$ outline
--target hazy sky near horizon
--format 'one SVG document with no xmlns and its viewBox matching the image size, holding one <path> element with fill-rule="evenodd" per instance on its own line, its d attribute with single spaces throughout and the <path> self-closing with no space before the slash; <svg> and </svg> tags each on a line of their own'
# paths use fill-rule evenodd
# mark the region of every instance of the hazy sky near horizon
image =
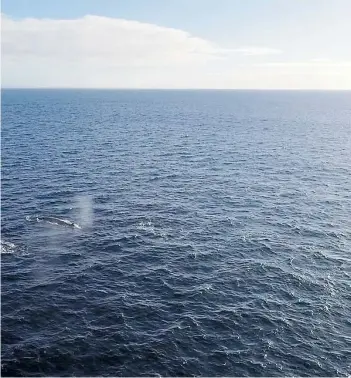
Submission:
<svg viewBox="0 0 351 378">
<path fill-rule="evenodd" d="M 269 89 L 351 89 L 351 45 L 349 41 L 351 33 L 351 0 L 343 0 L 127 0 L 2 0 L 1 21 L 2 87 L 144 88 L 218 88 Z"/>
</svg>

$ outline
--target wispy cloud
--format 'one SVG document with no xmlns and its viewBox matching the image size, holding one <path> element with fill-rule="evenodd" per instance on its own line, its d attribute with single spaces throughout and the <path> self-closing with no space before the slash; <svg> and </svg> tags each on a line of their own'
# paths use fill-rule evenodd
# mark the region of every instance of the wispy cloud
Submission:
<svg viewBox="0 0 351 378">
<path fill-rule="evenodd" d="M 274 62 L 267 62 L 252 64 L 257 67 L 269 67 L 276 68 L 280 67 L 285 68 L 283 67 L 290 68 L 300 68 L 298 67 L 305 68 L 344 68 L 351 67 L 351 61 L 335 61 L 328 59 L 323 59 L 317 58 L 319 59 L 313 59 L 308 61 Z"/>
<path fill-rule="evenodd" d="M 261 55 L 271 55 L 280 54 L 284 51 L 278 49 L 265 47 L 257 47 L 253 46 L 251 47 L 245 47 L 233 49 L 231 50 L 232 52 L 250 56 Z"/>
</svg>

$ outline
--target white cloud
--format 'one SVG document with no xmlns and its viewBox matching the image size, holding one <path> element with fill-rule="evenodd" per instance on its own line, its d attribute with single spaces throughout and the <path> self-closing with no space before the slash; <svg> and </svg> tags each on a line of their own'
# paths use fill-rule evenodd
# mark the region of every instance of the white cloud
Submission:
<svg viewBox="0 0 351 378">
<path fill-rule="evenodd" d="M 221 51 L 206 40 L 192 36 L 188 33 L 181 30 L 162 27 L 155 25 L 120 19 L 94 16 L 86 16 L 80 19 L 68 20 L 33 19 L 13 20 L 3 15 L 2 20 L 2 52 L 5 59 L 30 58 L 48 58 L 68 62 L 93 62 L 105 63 L 109 66 L 154 66 L 176 65 L 213 57 Z"/>
<path fill-rule="evenodd" d="M 232 48 L 220 46 L 208 40 L 194 36 L 185 31 L 136 21 L 96 16 L 86 16 L 78 19 L 64 20 L 40 19 L 30 18 L 17 20 L 2 14 L 2 87 L 59 87 L 144 88 L 307 88 L 315 87 L 351 88 L 351 75 L 347 70 L 350 62 L 317 61 L 305 62 L 270 62 L 257 64 L 265 56 L 282 54 L 282 50 L 261 46 L 251 46 L 241 47 L 239 43 L 232 44 L 240 47 Z M 329 75 L 340 75 L 337 81 Z M 314 70 L 317 65 L 320 69 Z M 327 80 L 325 74 L 330 76 Z"/>
<path fill-rule="evenodd" d="M 2 14 L 2 82 L 4 86 L 94 86 L 109 87 L 178 86 L 181 81 L 187 87 L 193 80 L 205 86 L 206 75 L 211 77 L 211 69 L 218 61 L 229 60 L 232 65 L 239 56 L 268 54 L 275 53 L 279 50 L 262 47 L 249 47 L 232 49 L 222 48 L 207 40 L 192 35 L 182 30 L 128 20 L 88 15 L 82 18 L 67 20 L 37 19 L 31 18 L 16 20 Z"/>
</svg>

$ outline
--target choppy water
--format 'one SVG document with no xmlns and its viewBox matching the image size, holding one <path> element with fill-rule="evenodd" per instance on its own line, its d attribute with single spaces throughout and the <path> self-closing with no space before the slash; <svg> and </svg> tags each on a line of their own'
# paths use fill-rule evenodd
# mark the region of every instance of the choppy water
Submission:
<svg viewBox="0 0 351 378">
<path fill-rule="evenodd" d="M 2 92 L 2 293 L 2 375 L 29 375 L 204 376 L 344 376 L 351 372 L 351 216 L 351 92 L 114 91 L 6 90 Z M 81 228 L 68 226 L 69 221 L 76 223 Z"/>
</svg>

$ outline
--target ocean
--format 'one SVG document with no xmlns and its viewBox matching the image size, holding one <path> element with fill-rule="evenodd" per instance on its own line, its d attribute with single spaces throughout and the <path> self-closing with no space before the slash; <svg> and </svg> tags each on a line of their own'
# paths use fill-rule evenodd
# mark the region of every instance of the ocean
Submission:
<svg viewBox="0 0 351 378">
<path fill-rule="evenodd" d="M 348 376 L 351 368 L 351 92 L 325 91 L 109 90 L 4 90 L 2 94 L 1 271 L 1 372 L 5 376 Z"/>
</svg>

